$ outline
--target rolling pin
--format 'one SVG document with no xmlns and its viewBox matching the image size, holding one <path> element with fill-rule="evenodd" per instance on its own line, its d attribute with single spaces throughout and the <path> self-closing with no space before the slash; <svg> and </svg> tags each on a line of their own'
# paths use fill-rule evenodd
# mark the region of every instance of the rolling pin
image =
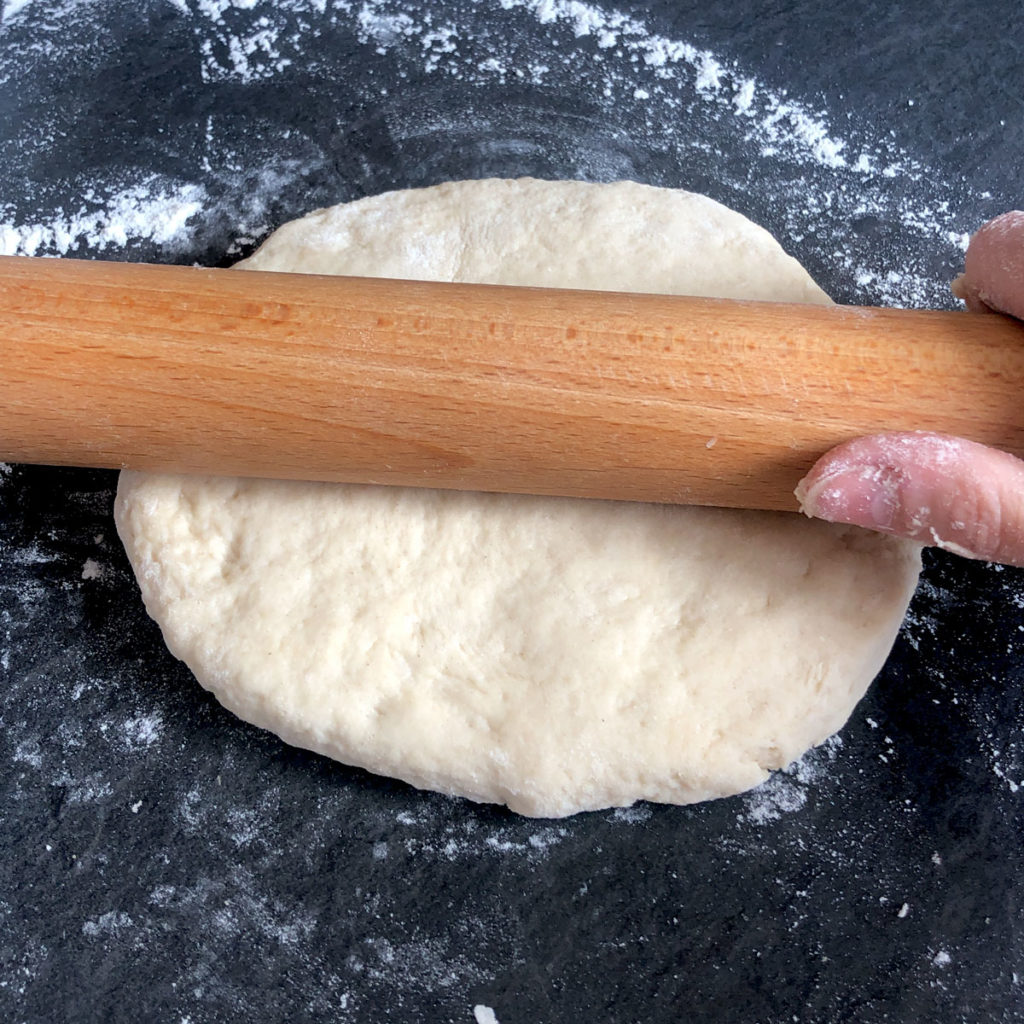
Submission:
<svg viewBox="0 0 1024 1024">
<path fill-rule="evenodd" d="M 793 488 L 820 455 L 841 441 L 878 431 L 925 429 L 958 435 L 1024 455 L 1024 333 L 1018 323 L 997 315 L 735 301 L 713 299 L 218 270 L 91 261 L 0 257 L 0 367 L 0 461 L 422 486 L 771 509 L 796 509 Z"/>
</svg>

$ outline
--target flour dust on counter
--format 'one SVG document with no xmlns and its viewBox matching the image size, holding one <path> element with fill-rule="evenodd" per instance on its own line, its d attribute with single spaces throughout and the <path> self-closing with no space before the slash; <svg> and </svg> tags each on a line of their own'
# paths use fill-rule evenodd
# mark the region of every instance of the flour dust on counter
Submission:
<svg viewBox="0 0 1024 1024">
<path fill-rule="evenodd" d="M 962 736 L 971 737 L 971 760 L 985 773 L 987 788 L 995 788 L 1012 798 L 1024 799 L 1024 726 L 1017 687 L 1004 688 L 1003 679 L 980 657 L 976 643 L 949 626 L 961 601 L 955 582 L 937 574 L 922 579 L 901 631 L 903 636 L 940 691 L 932 703 Z M 986 621 L 1005 623 L 1005 628 L 992 631 L 997 639 L 987 653 L 999 664 L 1015 666 L 1024 658 L 1024 626 L 1012 622 L 1013 610 L 1024 608 L 1024 591 L 1017 576 L 1003 565 L 973 564 L 971 570 L 985 579 L 988 596 L 982 613 Z M 969 667 L 975 686 L 957 687 L 951 679 L 956 677 L 950 663 Z M 999 703 L 993 706 L 992 693 L 1003 693 Z"/>
<path fill-rule="evenodd" d="M 132 760 L 161 746 L 165 716 L 140 692 L 129 693 L 127 679 L 138 667 L 138 653 L 122 649 L 123 637 L 96 629 L 80 629 L 85 648 L 52 645 L 51 632 L 82 616 L 85 608 L 107 607 L 130 581 L 130 572 L 108 517 L 114 495 L 110 473 L 65 470 L 60 484 L 54 471 L 5 466 L 0 469 L 0 512 L 7 528 L 0 534 L 0 555 L 6 568 L 0 579 L 3 609 L 0 613 L 0 671 L 8 687 L 9 704 L 3 720 L 19 737 L 9 748 L 11 799 L 16 801 L 38 788 L 49 793 L 54 813 L 63 814 L 72 808 L 105 805 L 122 797 L 118 764 L 123 757 Z M 39 503 L 18 515 L 11 514 L 22 478 L 30 472 L 50 475 L 54 491 L 39 486 Z M 83 713 L 87 722 L 70 713 L 54 727 L 40 725 L 53 701 Z M 117 653 L 119 665 L 114 672 L 97 667 Z M 68 512 L 74 515 L 79 528 L 70 536 L 65 530 Z M 101 750 L 109 756 L 109 767 L 91 755 Z"/>
<path fill-rule="evenodd" d="M 688 804 L 752 788 L 839 729 L 882 665 L 907 607 L 921 565 L 918 545 L 792 515 L 417 489 L 122 474 L 114 514 L 148 608 L 170 648 L 229 709 L 295 744 L 422 787 L 549 817 L 648 800 Z M 392 193 L 317 212 L 279 229 L 241 269 L 290 271 L 823 303 L 828 298 L 765 230 L 703 196 L 623 182 L 603 185 L 523 179 L 470 181 Z M 566 409 L 564 430 L 573 433 L 576 413 Z"/>
<path fill-rule="evenodd" d="M 962 180 L 945 179 L 886 136 L 848 114 L 838 122 L 828 111 L 793 96 L 730 59 L 686 40 L 664 36 L 634 14 L 575 0 L 457 0 L 441 8 L 427 2 L 290 0 L 281 4 L 173 0 L 160 10 L 175 46 L 195 52 L 204 83 L 252 89 L 287 82 L 304 66 L 308 38 L 334 38 L 339 64 L 315 68 L 325 74 L 344 74 L 344 55 L 354 47 L 389 70 L 384 77 L 431 89 L 451 80 L 468 97 L 514 86 L 554 100 L 569 82 L 589 97 L 594 128 L 583 142 L 559 135 L 545 104 L 489 112 L 484 122 L 472 102 L 426 113 L 370 74 L 354 84 L 359 103 L 389 136 L 390 167 L 378 168 L 355 148 L 340 180 L 324 180 L 338 162 L 311 134 L 270 124 L 242 125 L 224 113 L 198 118 L 184 127 L 183 142 L 195 158 L 191 176 L 153 176 L 151 170 L 119 163 L 118 179 L 81 177 L 74 187 L 81 199 L 73 208 L 47 206 L 44 188 L 0 209 L 0 252 L 53 255 L 91 251 L 114 255 L 113 239 L 123 240 L 120 258 L 179 259 L 193 252 L 243 252 L 272 226 L 286 202 L 292 212 L 386 190 L 400 181 L 394 168 L 410 160 L 433 182 L 454 176 L 448 155 L 412 157 L 428 133 L 457 145 L 468 136 L 481 136 L 473 160 L 506 168 L 511 153 L 594 182 L 636 177 L 654 184 L 678 184 L 679 168 L 692 168 L 690 184 L 742 211 L 768 211 L 767 228 L 799 248 L 804 264 L 838 278 L 837 298 L 903 306 L 950 306 L 944 278 L 955 270 L 984 200 Z M 40 55 L 59 62 L 64 48 L 100 66 L 112 41 L 94 29 L 96 4 L 73 0 L 62 4 L 14 3 L 0 28 L 11 57 L 0 78 L 12 90 L 31 75 Z M 13 166 L 28 171 L 40 138 L 59 137 L 58 112 L 34 112 L 34 134 L 9 140 Z M 664 153 L 668 163 L 646 166 L 648 153 Z M 870 245 L 873 234 L 885 229 L 885 246 Z"/>
<path fill-rule="evenodd" d="M 74 211 L 59 211 L 47 221 L 33 224 L 0 223 L 0 255 L 68 255 L 83 246 L 94 252 L 121 251 L 132 240 L 144 239 L 155 245 L 171 250 L 183 244 L 187 237 L 186 224 L 202 212 L 205 194 L 199 186 L 182 185 L 151 177 L 134 185 L 108 193 L 92 191 L 83 198 L 82 205 Z"/>
</svg>

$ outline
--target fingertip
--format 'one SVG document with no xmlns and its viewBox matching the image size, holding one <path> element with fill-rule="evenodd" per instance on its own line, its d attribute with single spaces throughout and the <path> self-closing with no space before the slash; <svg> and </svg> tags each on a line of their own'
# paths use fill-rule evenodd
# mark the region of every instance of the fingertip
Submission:
<svg viewBox="0 0 1024 1024">
<path fill-rule="evenodd" d="M 1024 319 L 1024 211 L 1010 211 L 987 222 L 972 236 L 965 257 L 965 271 L 952 283 L 953 294 L 963 300 L 972 311 L 996 310 Z"/>
<path fill-rule="evenodd" d="M 856 438 L 834 448 L 821 457 L 798 485 L 795 492 L 802 512 L 810 517 L 888 532 L 892 531 L 900 502 L 899 485 L 904 474 L 900 468 L 912 459 L 914 434 L 887 434 Z"/>
<path fill-rule="evenodd" d="M 1008 454 L 960 439 L 927 433 L 902 433 L 867 437 L 845 444 L 821 457 L 796 490 L 803 511 L 809 516 L 892 534 L 974 558 L 1024 565 L 1024 463 Z"/>
</svg>

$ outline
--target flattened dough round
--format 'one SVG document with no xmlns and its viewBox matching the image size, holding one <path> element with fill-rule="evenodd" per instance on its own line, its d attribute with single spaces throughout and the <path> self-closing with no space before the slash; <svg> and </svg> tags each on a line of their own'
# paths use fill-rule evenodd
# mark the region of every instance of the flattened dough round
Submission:
<svg viewBox="0 0 1024 1024">
<path fill-rule="evenodd" d="M 292 743 L 430 789 L 508 805 L 523 814 L 555 816 L 646 799 L 682 803 L 733 794 L 757 784 L 841 727 L 889 652 L 919 574 L 919 548 L 912 544 L 790 515 L 375 487 L 125 474 L 119 484 L 115 518 L 146 601 L 170 648 L 230 710 Z M 765 231 L 706 197 L 638 185 L 490 180 L 386 194 L 316 213 L 280 228 L 244 266 L 257 269 L 652 291 L 815 302 L 829 300 Z"/>
</svg>

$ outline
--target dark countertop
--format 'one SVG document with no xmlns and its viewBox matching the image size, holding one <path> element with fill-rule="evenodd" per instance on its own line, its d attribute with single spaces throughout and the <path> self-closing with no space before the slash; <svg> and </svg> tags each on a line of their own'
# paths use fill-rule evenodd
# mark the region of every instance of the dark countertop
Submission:
<svg viewBox="0 0 1024 1024">
<path fill-rule="evenodd" d="M 929 553 L 923 581 L 887 667 L 840 735 L 753 794 L 686 809 L 649 805 L 546 822 L 421 792 L 295 750 L 231 717 L 171 658 L 143 608 L 111 520 L 113 473 L 14 467 L 0 472 L 0 814 L 0 1018 L 13 1021 L 474 1021 L 474 1006 L 491 1007 L 499 1024 L 545 1021 L 936 1022 L 1024 1020 L 1024 573 Z M 0 31 L 0 251 L 172 262 L 230 263 L 279 223 L 317 207 L 392 188 L 481 175 L 628 178 L 708 192 L 771 228 L 837 300 L 945 306 L 966 231 L 1022 200 L 1024 43 L 1017 3 L 997 0 L 980 11 L 948 0 L 832 5 L 816 0 L 575 4 L 560 0 L 423 3 L 227 0 L 6 0 Z"/>
</svg>

